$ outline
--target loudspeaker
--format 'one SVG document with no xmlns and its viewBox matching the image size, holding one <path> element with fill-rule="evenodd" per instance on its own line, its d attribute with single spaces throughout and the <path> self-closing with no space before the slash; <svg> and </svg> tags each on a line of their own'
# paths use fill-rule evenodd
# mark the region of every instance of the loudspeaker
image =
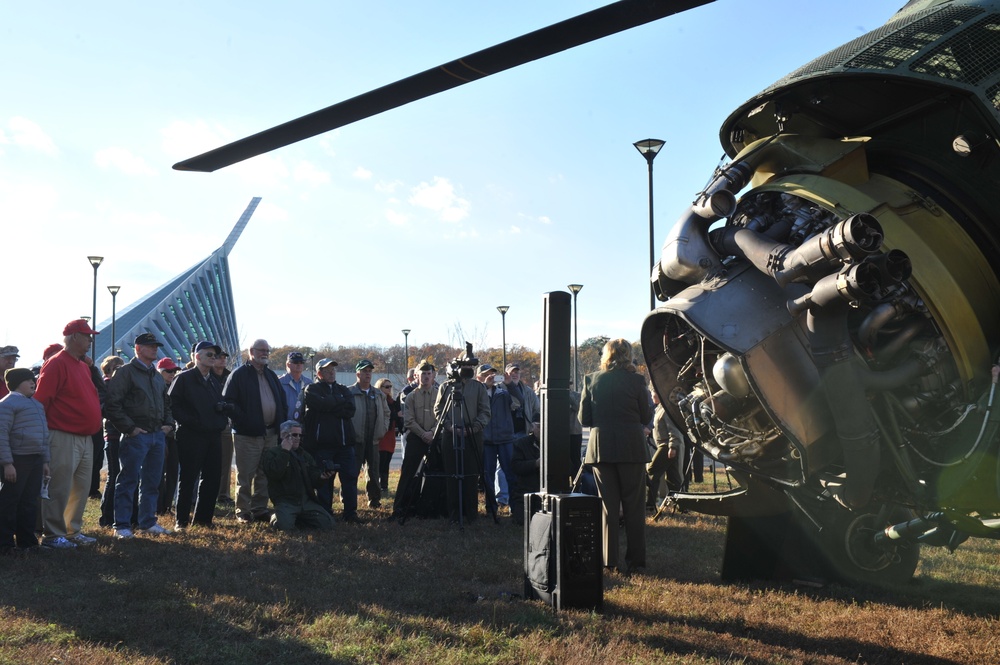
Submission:
<svg viewBox="0 0 1000 665">
<path fill-rule="evenodd" d="M 538 598 L 551 605 L 557 610 L 570 607 L 601 610 L 603 605 L 603 576 L 601 505 L 599 497 L 582 494 L 557 494 L 535 493 L 526 495 L 525 507 L 524 590 L 526 598 Z"/>
</svg>

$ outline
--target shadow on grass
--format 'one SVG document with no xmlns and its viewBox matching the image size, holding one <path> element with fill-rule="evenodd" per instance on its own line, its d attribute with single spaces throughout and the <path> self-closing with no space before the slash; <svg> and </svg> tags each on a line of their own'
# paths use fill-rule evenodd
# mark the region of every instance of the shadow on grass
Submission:
<svg viewBox="0 0 1000 665">
<path fill-rule="evenodd" d="M 332 663 L 402 659 L 424 662 L 447 654 L 453 659 L 473 654 L 506 662 L 521 654 L 515 640 L 524 635 L 579 639 L 583 651 L 590 640 L 624 640 L 659 654 L 697 655 L 725 662 L 770 663 L 758 650 L 793 662 L 805 654 L 827 654 L 848 661 L 916 663 L 920 665 L 957 662 L 855 638 L 828 638 L 768 625 L 761 628 L 737 610 L 715 620 L 710 610 L 689 618 L 676 609 L 659 614 L 629 600 L 643 591 L 632 586 L 646 583 L 610 575 L 605 578 L 606 600 L 603 617 L 581 612 L 557 614 L 541 603 L 516 600 L 522 592 L 522 531 L 505 519 L 499 526 L 481 516 L 461 534 L 444 520 L 410 520 L 405 526 L 374 520 L 359 526 L 338 524 L 333 533 L 275 534 L 266 525 L 240 526 L 225 517 L 212 532 L 196 529 L 169 537 L 116 541 L 102 531 L 98 545 L 72 552 L 55 552 L 4 566 L 1 603 L 38 626 L 57 625 L 74 640 L 176 663 Z M 720 584 L 719 575 L 724 536 L 720 519 L 676 514 L 647 528 L 648 582 L 656 593 L 679 593 L 696 586 L 709 596 L 724 597 L 758 587 Z M 860 600 L 906 608 L 937 607 L 940 602 L 969 614 L 982 614 L 997 590 L 941 580 L 921 581 L 899 595 L 835 586 L 793 592 L 819 601 L 833 600 L 848 606 Z M 787 592 L 787 584 L 762 587 L 764 594 Z"/>
</svg>

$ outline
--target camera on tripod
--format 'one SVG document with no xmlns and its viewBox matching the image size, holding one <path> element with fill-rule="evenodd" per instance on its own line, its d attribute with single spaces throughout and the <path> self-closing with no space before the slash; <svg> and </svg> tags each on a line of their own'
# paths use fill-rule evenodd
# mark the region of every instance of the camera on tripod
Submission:
<svg viewBox="0 0 1000 665">
<path fill-rule="evenodd" d="M 450 361 L 447 374 L 448 378 L 458 381 L 467 380 L 473 378 L 475 374 L 475 368 L 479 365 L 479 361 L 473 354 L 473 348 L 471 342 L 466 342 L 466 352 Z"/>
</svg>

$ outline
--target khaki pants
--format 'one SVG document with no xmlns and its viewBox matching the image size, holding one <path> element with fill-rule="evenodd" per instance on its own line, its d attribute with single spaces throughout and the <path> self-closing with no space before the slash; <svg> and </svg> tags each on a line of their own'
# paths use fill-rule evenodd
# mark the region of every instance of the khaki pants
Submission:
<svg viewBox="0 0 1000 665">
<path fill-rule="evenodd" d="M 221 433 L 221 471 L 219 499 L 232 499 L 232 468 L 234 449 L 234 442 L 233 433 L 228 428 Z"/>
<path fill-rule="evenodd" d="M 44 540 L 60 537 L 73 537 L 81 532 L 83 516 L 90 489 L 93 461 L 93 448 L 92 437 L 88 435 L 77 435 L 51 429 L 49 499 L 40 500 Z"/>
<path fill-rule="evenodd" d="M 238 518 L 249 519 L 259 518 L 268 512 L 268 501 L 267 480 L 260 463 L 264 449 L 278 445 L 278 435 L 274 434 L 254 437 L 236 434 L 234 438 L 234 445 L 237 471 L 236 486 L 236 514 Z"/>
</svg>

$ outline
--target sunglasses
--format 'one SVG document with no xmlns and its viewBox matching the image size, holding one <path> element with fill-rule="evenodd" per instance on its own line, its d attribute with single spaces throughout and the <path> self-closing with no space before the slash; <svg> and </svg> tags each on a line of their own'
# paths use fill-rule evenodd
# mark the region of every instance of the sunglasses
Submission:
<svg viewBox="0 0 1000 665">
<path fill-rule="evenodd" d="M 204 355 L 207 359 L 214 359 L 219 356 L 213 352 L 205 352 Z"/>
<path fill-rule="evenodd" d="M 299 433 L 290 433 L 285 436 L 292 438 L 301 438 L 302 435 Z"/>
<path fill-rule="evenodd" d="M 166 373 L 174 374 L 178 372 L 180 370 L 176 369 L 164 369 L 166 370 L 162 370 Z"/>
</svg>

